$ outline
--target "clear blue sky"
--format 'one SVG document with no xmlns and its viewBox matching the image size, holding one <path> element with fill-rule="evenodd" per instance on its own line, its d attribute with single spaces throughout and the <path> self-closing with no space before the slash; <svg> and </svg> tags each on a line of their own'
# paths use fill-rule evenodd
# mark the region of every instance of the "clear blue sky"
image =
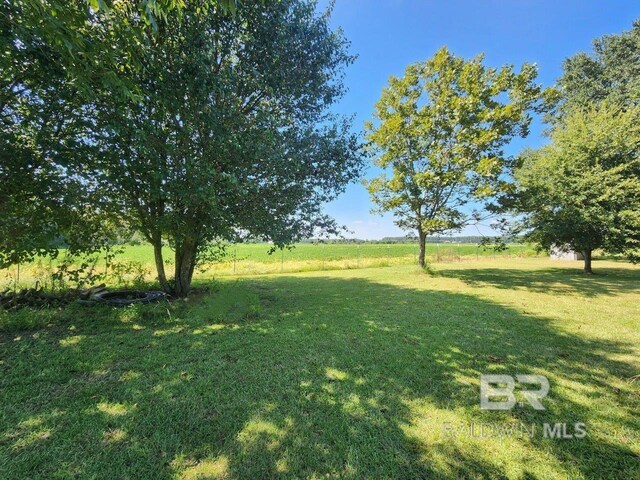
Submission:
<svg viewBox="0 0 640 480">
<path fill-rule="evenodd" d="M 370 118 L 374 105 L 390 75 L 401 75 L 408 64 L 429 58 L 439 48 L 445 45 L 457 55 L 468 57 L 484 52 L 488 66 L 512 64 L 517 67 L 525 62 L 536 63 L 539 69 L 539 82 L 546 86 L 553 85 L 560 74 L 563 59 L 580 51 L 590 51 L 593 38 L 630 29 L 634 19 L 640 17 L 640 1 L 535 0 L 337 0 L 332 17 L 333 26 L 342 28 L 352 44 L 351 51 L 360 57 L 346 72 L 346 84 L 349 91 L 335 108 L 336 112 L 355 115 L 354 129 L 362 129 L 364 121 Z M 346 193 L 326 207 L 326 211 L 352 231 L 357 238 L 375 239 L 406 234 L 393 225 L 392 217 L 380 217 L 369 214 L 371 203 L 363 185 L 351 185 Z M 528 139 L 513 142 L 507 150 L 513 155 L 526 146 L 538 147 L 544 140 L 540 134 L 540 126 L 536 125 Z M 462 234 L 477 234 L 476 228 L 467 228 Z M 366 176 L 372 176 L 377 171 L 370 167 Z M 321 0 L 320 7 L 324 7 L 329 3 Z"/>
</svg>

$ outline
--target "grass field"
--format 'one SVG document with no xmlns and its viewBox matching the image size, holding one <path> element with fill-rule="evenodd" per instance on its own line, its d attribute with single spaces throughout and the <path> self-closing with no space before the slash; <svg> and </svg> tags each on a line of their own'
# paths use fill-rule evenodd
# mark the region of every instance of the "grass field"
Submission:
<svg viewBox="0 0 640 480">
<path fill-rule="evenodd" d="M 295 245 L 292 249 L 279 250 L 269 255 L 269 244 L 240 244 L 227 246 L 227 261 L 231 262 L 234 257 L 239 261 L 243 260 L 262 263 L 280 263 L 283 255 L 286 262 L 293 261 L 325 261 L 355 260 L 359 258 L 415 258 L 418 252 L 418 244 L 317 244 L 304 243 Z M 522 244 L 510 244 L 508 249 L 502 252 L 496 252 L 490 249 L 484 249 L 473 244 L 442 243 L 442 244 L 427 244 L 427 255 L 435 260 L 436 256 L 444 258 L 463 257 L 472 256 L 493 257 L 497 256 L 534 255 L 535 251 L 530 245 Z M 146 245 L 128 246 L 120 258 L 153 264 L 153 250 Z"/>
<path fill-rule="evenodd" d="M 201 266 L 196 272 L 196 277 L 208 279 L 214 276 L 267 274 L 272 273 L 287 273 L 322 270 L 336 270 L 417 264 L 418 246 L 413 244 L 298 244 L 290 249 L 279 250 L 269 255 L 268 244 L 239 244 L 228 246 L 225 258 L 221 261 Z M 147 245 L 123 247 L 123 251 L 107 266 L 102 259 L 94 265 L 97 272 L 110 272 L 107 282 L 111 285 L 123 285 L 155 281 L 153 250 Z M 484 249 L 474 244 L 443 244 L 427 244 L 427 257 L 429 262 L 463 261 L 504 257 L 529 257 L 538 255 L 533 247 L 525 244 L 510 244 L 506 250 L 498 252 L 491 249 Z M 0 271 L 0 289 L 31 286 L 37 281 L 43 286 L 51 285 L 51 275 L 57 264 L 65 255 L 63 250 L 57 261 L 39 260 L 27 265 L 15 266 Z M 168 271 L 172 271 L 173 253 L 169 248 L 165 248 L 165 261 Z"/>
<path fill-rule="evenodd" d="M 640 479 L 640 269 L 621 262 L 594 261 L 595 277 L 581 276 L 579 262 L 505 258 L 435 263 L 432 275 L 408 265 L 377 268 L 218 279 L 207 292 L 182 302 L 115 309 L 72 305 L 62 310 L 0 312 L 0 477 L 4 479 L 131 478 L 383 478 Z M 479 408 L 479 375 L 485 373 L 547 375 L 552 387 L 541 412 L 520 404 L 510 411 L 484 411 Z M 586 439 L 544 439 L 542 423 L 586 423 Z M 472 435 L 466 427 L 483 424 L 496 430 L 521 424 L 538 426 L 533 436 Z"/>
</svg>

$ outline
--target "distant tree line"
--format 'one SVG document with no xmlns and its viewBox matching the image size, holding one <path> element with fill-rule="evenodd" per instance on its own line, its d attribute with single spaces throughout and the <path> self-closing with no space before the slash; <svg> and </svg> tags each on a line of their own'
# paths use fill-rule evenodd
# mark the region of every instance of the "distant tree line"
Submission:
<svg viewBox="0 0 640 480">
<path fill-rule="evenodd" d="M 485 236 L 429 236 L 424 238 L 427 244 L 465 244 L 488 245 L 493 245 L 505 243 L 519 243 L 524 241 L 524 237 Z M 384 237 L 378 240 L 351 238 L 319 239 L 309 239 L 301 241 L 301 243 L 316 243 L 320 242 L 330 244 L 417 244 L 420 240 L 415 236 L 402 236 L 398 237 Z"/>
</svg>

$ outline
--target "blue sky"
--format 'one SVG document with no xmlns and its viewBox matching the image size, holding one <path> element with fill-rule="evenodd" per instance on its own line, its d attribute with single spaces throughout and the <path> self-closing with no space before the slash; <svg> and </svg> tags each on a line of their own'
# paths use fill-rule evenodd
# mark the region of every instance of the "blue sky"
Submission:
<svg viewBox="0 0 640 480">
<path fill-rule="evenodd" d="M 347 71 L 345 80 L 349 91 L 335 108 L 336 112 L 355 116 L 354 128 L 360 130 L 365 120 L 370 119 L 375 104 L 390 75 L 401 75 L 408 64 L 429 58 L 439 48 L 445 45 L 457 55 L 471 57 L 484 52 L 486 64 L 496 67 L 505 64 L 520 65 L 525 62 L 536 63 L 539 69 L 539 82 L 546 86 L 553 85 L 560 74 L 563 59 L 580 51 L 590 51 L 593 38 L 630 29 L 634 19 L 640 17 L 640 1 L 513 0 L 336 0 L 332 18 L 332 25 L 343 29 L 351 44 L 351 52 L 358 55 L 358 60 Z M 349 187 L 346 193 L 326 207 L 327 212 L 354 232 L 353 237 L 372 239 L 406 234 L 393 225 L 393 218 L 370 215 L 371 203 L 363 186 L 358 184 Z M 537 123 L 528 138 L 512 142 L 506 153 L 515 154 L 526 146 L 536 147 L 542 143 L 541 128 Z M 478 234 L 476 227 L 468 227 L 462 234 Z M 372 176 L 377 172 L 370 167 L 366 176 Z M 329 2 L 321 1 L 320 6 L 324 7 Z M 483 233 L 490 233 L 490 229 L 482 229 Z"/>
</svg>

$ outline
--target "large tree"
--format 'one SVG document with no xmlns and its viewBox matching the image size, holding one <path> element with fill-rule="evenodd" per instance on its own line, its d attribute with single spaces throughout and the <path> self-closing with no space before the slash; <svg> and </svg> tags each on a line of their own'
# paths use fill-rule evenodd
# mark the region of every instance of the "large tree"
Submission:
<svg viewBox="0 0 640 480">
<path fill-rule="evenodd" d="M 83 109 L 89 73 L 89 58 L 97 60 L 94 48 L 83 48 L 81 39 L 87 39 L 90 28 L 83 28 L 89 11 L 85 2 L 53 3 L 47 5 L 29 0 L 3 3 L 0 13 L 0 172 L 0 266 L 28 260 L 35 255 L 56 255 L 61 240 L 73 248 L 93 250 L 102 246 L 99 223 L 90 212 L 90 184 L 79 168 L 69 168 L 88 155 L 89 145 L 78 141 L 78 137 L 86 128 L 86 119 Z"/>
<path fill-rule="evenodd" d="M 566 246 L 584 255 L 584 273 L 592 274 L 592 251 L 600 248 L 611 253 L 623 253 L 636 262 L 640 257 L 640 107 L 631 107 L 624 109 L 615 103 L 606 101 L 587 110 L 579 109 L 566 112 L 563 122 L 552 129 L 550 144 L 538 150 L 527 150 L 521 156 L 515 174 L 517 189 L 511 203 L 512 210 L 523 215 L 518 223 L 519 230 L 547 249 L 553 245 Z"/>
<path fill-rule="evenodd" d="M 596 39 L 593 44 L 593 52 L 577 54 L 565 60 L 557 91 L 558 108 L 547 119 L 550 124 L 550 145 L 535 151 L 526 151 L 521 156 L 520 165 L 516 171 L 517 191 L 502 198 L 502 204 L 525 216 L 515 223 L 516 230 L 527 232 L 530 238 L 546 248 L 556 245 L 569 247 L 583 253 L 586 273 L 592 273 L 591 258 L 593 250 L 600 248 L 613 253 L 622 253 L 637 261 L 640 231 L 638 196 L 640 173 L 638 166 L 638 106 L 640 102 L 640 21 L 635 21 L 631 30 L 615 35 L 609 35 Z"/>
<path fill-rule="evenodd" d="M 109 91 L 110 95 L 131 98 L 140 94 L 123 72 L 141 69 L 142 46 L 158 32 L 158 25 L 179 15 L 184 6 L 181 0 L 134 1 L 89 0 L 11 0 L 0 2 L 0 208 L 0 266 L 29 260 L 35 255 L 56 255 L 61 243 L 74 250 L 89 252 L 99 249 L 110 242 L 108 225 L 114 225 L 108 211 L 101 209 L 101 201 L 87 160 L 95 151 L 95 145 L 87 141 L 97 91 Z M 236 6 L 236 0 L 204 0 L 199 6 L 232 13 Z"/>
<path fill-rule="evenodd" d="M 328 15 L 318 15 L 315 2 L 284 0 L 260 3 L 248 2 L 239 7 L 234 16 L 222 14 L 214 9 L 201 9 L 197 2 L 187 3 L 179 17 L 171 18 L 141 47 L 141 69 L 124 70 L 122 74 L 139 95 L 129 98 L 102 91 L 91 107 L 95 123 L 89 143 L 100 148 L 93 158 L 95 175 L 113 211 L 119 211 L 126 222 L 141 232 L 154 248 L 158 278 L 164 289 L 180 297 L 188 293 L 195 265 L 213 242 L 238 239 L 248 234 L 271 242 L 280 247 L 323 230 L 335 232 L 338 226 L 322 212 L 322 204 L 338 195 L 348 183 L 359 176 L 361 165 L 357 136 L 349 132 L 348 121 L 332 116 L 327 109 L 343 94 L 342 69 L 352 61 L 342 34 L 329 28 Z M 175 268 L 173 280 L 165 272 L 163 241 L 174 249 Z"/>
<path fill-rule="evenodd" d="M 327 14 L 317 14 L 314 1 L 236 2 L 232 0 L 139 2 L 41 2 L 26 0 L 4 4 L 0 18 L 4 53 L 1 72 L 4 156 L 0 176 L 15 181 L 1 192 L 3 206 L 12 208 L 15 220 L 1 222 L 0 231 L 8 232 L 21 224 L 26 235 L 1 244 L 5 260 L 14 261 L 51 250 L 51 240 L 62 235 L 79 239 L 78 246 L 96 248 L 98 225 L 110 214 L 117 214 L 121 222 L 142 233 L 154 247 L 158 277 L 165 290 L 179 296 L 188 294 L 194 268 L 212 243 L 250 235 L 274 242 L 279 247 L 322 230 L 336 232 L 337 224 L 321 212 L 322 203 L 335 197 L 347 183 L 358 176 L 361 166 L 356 135 L 350 134 L 348 121 L 329 115 L 329 106 L 343 94 L 342 71 L 353 59 L 341 34 L 330 29 Z M 175 278 L 165 274 L 163 243 L 175 249 Z M 66 224 L 73 225 L 72 235 L 67 235 Z"/>
<path fill-rule="evenodd" d="M 505 188 L 507 184 L 502 176 L 509 162 L 502 149 L 516 135 L 527 136 L 531 113 L 542 93 L 535 83 L 536 68 L 526 63 L 518 73 L 509 65 L 498 69 L 485 67 L 482 55 L 468 61 L 442 48 L 431 59 L 408 66 L 402 78 L 392 77 L 375 106 L 375 121 L 367 123 L 368 139 L 376 155 L 375 165 L 391 172 L 390 178 L 384 173 L 366 184 L 378 213 L 392 212 L 399 228 L 417 231 L 420 246 L 419 265 L 425 266 L 425 242 L 428 235 L 460 229 L 475 218 L 463 209 L 469 202 L 486 200 Z"/>
</svg>

